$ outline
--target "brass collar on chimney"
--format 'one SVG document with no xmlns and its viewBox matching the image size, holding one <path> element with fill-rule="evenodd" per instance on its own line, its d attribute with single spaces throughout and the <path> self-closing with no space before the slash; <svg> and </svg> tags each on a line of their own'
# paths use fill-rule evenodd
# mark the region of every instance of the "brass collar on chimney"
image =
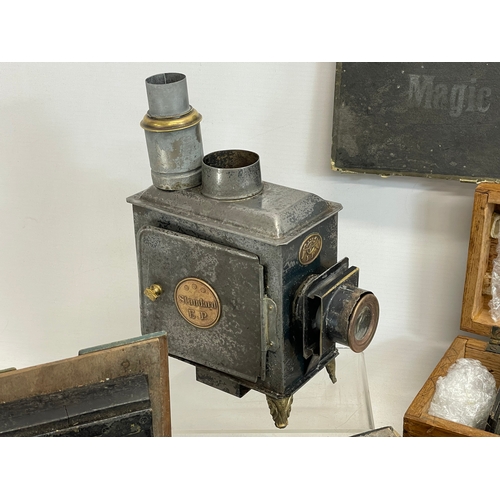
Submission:
<svg viewBox="0 0 500 500">
<path fill-rule="evenodd" d="M 191 127 L 201 122 L 202 116 L 194 108 L 190 107 L 190 111 L 183 115 L 175 117 L 159 118 L 152 117 L 147 113 L 140 124 L 143 129 L 152 132 L 167 132 L 181 130 Z"/>
</svg>

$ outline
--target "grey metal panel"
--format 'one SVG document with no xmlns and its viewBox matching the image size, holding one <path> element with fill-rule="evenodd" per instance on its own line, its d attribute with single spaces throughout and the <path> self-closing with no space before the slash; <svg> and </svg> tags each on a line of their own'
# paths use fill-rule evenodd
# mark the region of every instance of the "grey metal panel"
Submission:
<svg viewBox="0 0 500 500">
<path fill-rule="evenodd" d="M 221 245 L 239 249 L 259 256 L 259 260 L 265 271 L 265 294 L 276 303 L 277 311 L 275 352 L 268 350 L 266 363 L 265 380 L 261 378 L 254 389 L 277 396 L 295 391 L 309 379 L 301 376 L 305 371 L 303 359 L 296 354 L 293 328 L 291 324 L 292 304 L 296 289 L 308 275 L 320 273 L 337 262 L 337 213 L 332 213 L 319 224 L 302 228 L 302 234 L 294 237 L 291 241 L 286 243 L 282 240 L 271 240 L 267 243 L 253 237 L 250 232 L 245 235 L 239 235 L 226 231 L 225 224 L 214 228 L 200 222 L 195 223 L 183 216 L 165 213 L 160 210 L 134 206 L 134 217 L 137 239 L 143 226 L 154 226 L 189 235 L 204 240 L 210 240 Z M 323 247 L 319 257 L 311 263 L 305 266 L 299 264 L 298 259 L 299 249 L 304 239 L 311 232 L 319 232 L 323 238 Z M 235 203 L 224 203 L 228 211 L 228 219 Z M 138 266 L 141 267 L 142 257 L 138 253 Z"/>
<path fill-rule="evenodd" d="M 219 230 L 223 227 L 226 232 L 246 236 L 251 234 L 253 239 L 272 244 L 285 244 L 309 228 L 339 212 L 343 208 L 340 204 L 327 201 L 313 194 L 265 182 L 262 193 L 256 196 L 230 203 L 212 199 L 202 195 L 200 187 L 185 190 L 166 192 L 153 187 L 128 198 L 127 201 L 136 206 L 178 216 Z"/>
<path fill-rule="evenodd" d="M 455 63 L 339 63 L 337 67 L 334 114 L 332 157 L 334 170 L 392 175 L 406 175 L 469 180 L 500 180 L 498 153 L 500 146 L 500 63 Z"/>
<path fill-rule="evenodd" d="M 142 330 L 144 334 L 161 330 L 168 332 L 169 354 L 243 379 L 255 382 L 259 376 L 263 377 L 265 368 L 261 363 L 262 351 L 266 349 L 264 335 L 261 327 L 263 288 L 263 269 L 256 255 L 183 234 L 155 227 L 147 226 L 140 230 L 138 236 L 139 271 L 141 291 L 156 282 L 164 291 L 154 303 L 141 294 Z M 220 319 L 214 326 L 205 329 L 194 326 L 181 316 L 175 304 L 174 294 L 177 283 L 186 278 L 197 278 L 203 280 L 213 288 L 220 299 L 221 309 Z"/>
</svg>

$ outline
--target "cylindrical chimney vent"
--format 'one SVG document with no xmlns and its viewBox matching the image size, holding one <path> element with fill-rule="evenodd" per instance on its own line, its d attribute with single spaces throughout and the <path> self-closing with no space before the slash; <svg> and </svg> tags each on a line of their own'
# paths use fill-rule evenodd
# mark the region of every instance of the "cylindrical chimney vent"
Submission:
<svg viewBox="0 0 500 500">
<path fill-rule="evenodd" d="M 189 105 L 186 77 L 179 73 L 165 73 L 152 76 L 146 79 L 146 87 L 149 106 L 149 110 L 140 124 L 145 132 L 153 183 L 157 188 L 165 190 L 178 190 L 198 186 L 201 182 L 201 166 L 203 155 L 203 149 L 200 126 L 202 117 L 196 110 Z"/>
<path fill-rule="evenodd" d="M 251 151 L 239 150 L 227 150 L 210 153 L 203 158 L 202 169 L 202 194 L 210 198 L 221 200 L 237 200 L 247 198 L 255 195 L 261 192 L 263 188 L 261 177 L 259 155 Z"/>
</svg>

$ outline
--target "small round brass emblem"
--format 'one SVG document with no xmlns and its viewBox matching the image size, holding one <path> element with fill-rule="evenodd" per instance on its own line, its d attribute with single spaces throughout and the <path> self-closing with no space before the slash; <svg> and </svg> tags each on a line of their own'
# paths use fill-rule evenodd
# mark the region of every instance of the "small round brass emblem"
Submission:
<svg viewBox="0 0 500 500">
<path fill-rule="evenodd" d="M 220 317 L 221 311 L 220 301 L 214 289 L 204 281 L 196 278 L 187 278 L 180 281 L 177 285 L 174 294 L 175 303 L 179 312 L 186 321 L 199 328 L 209 328 L 215 325 L 218 321 Z"/>
<path fill-rule="evenodd" d="M 322 246 L 322 240 L 321 235 L 317 233 L 313 233 L 307 237 L 303 242 L 300 248 L 299 253 L 299 262 L 304 265 L 306 265 L 314 261 L 319 254 L 321 250 Z"/>
</svg>

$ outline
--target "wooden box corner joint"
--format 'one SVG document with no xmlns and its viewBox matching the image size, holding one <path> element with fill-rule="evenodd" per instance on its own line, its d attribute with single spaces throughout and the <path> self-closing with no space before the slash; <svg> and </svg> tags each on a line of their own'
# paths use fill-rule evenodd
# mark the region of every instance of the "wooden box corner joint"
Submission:
<svg viewBox="0 0 500 500">
<path fill-rule="evenodd" d="M 458 336 L 452 343 L 411 404 L 404 416 L 403 429 L 403 437 L 453 437 L 457 436 L 480 437 L 493 437 L 497 435 L 484 431 L 429 415 L 428 411 L 434 394 L 438 378 L 447 374 L 449 367 L 461 358 L 469 358 L 479 360 L 494 376 L 497 386 L 500 386 L 500 323 L 496 323 L 491 317 L 488 304 L 491 299 L 491 273 L 497 253 L 498 237 L 500 229 L 500 184 L 492 183 L 479 183 L 476 189 L 474 199 L 461 318 L 461 330 L 487 337 L 489 342 L 462 336 Z"/>
</svg>

